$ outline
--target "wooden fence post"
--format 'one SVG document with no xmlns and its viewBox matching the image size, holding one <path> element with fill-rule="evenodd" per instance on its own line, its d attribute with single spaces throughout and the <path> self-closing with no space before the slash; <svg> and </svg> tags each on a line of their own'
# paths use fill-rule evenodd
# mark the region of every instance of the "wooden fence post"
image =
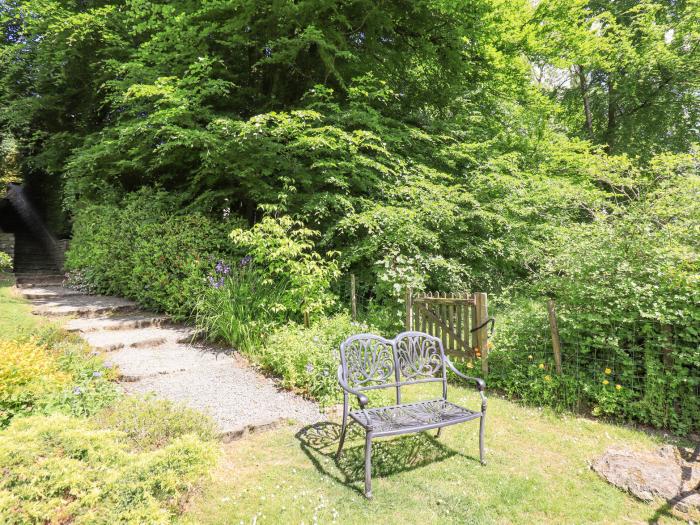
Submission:
<svg viewBox="0 0 700 525">
<path fill-rule="evenodd" d="M 351 273 L 351 308 L 352 320 L 355 321 L 357 320 L 357 310 L 356 287 L 356 282 L 355 275 Z"/>
<path fill-rule="evenodd" d="M 481 355 L 482 373 L 484 376 L 488 375 L 488 326 L 486 322 L 488 318 L 487 298 L 487 294 L 482 292 L 474 293 L 474 328 L 481 327 L 473 333 L 473 347 L 478 348 Z"/>
<path fill-rule="evenodd" d="M 309 329 L 310 325 L 309 313 L 308 311 L 304 311 L 303 314 L 303 319 L 304 327 Z"/>
<path fill-rule="evenodd" d="M 406 293 L 406 311 L 405 330 L 410 332 L 413 328 L 413 295 L 412 288 L 408 287 Z"/>
<path fill-rule="evenodd" d="M 562 375 L 561 350 L 561 346 L 555 309 L 555 304 L 553 299 L 548 299 L 547 304 L 548 314 L 551 332 L 553 350 L 556 372 L 558 375 Z"/>
</svg>

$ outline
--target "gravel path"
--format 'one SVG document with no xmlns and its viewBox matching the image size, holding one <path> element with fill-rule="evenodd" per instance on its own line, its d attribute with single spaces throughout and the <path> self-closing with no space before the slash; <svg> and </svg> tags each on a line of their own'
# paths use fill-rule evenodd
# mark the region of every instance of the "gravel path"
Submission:
<svg viewBox="0 0 700 525">
<path fill-rule="evenodd" d="M 165 318 L 138 310 L 135 303 L 120 298 L 82 295 L 61 286 L 23 288 L 19 290 L 34 304 L 34 312 L 39 315 L 63 317 L 67 329 L 79 333 L 94 348 L 103 352 L 107 362 L 119 368 L 122 388 L 127 392 L 140 394 L 153 393 L 159 397 L 182 403 L 210 414 L 218 424 L 224 438 L 233 439 L 251 431 L 262 430 L 286 421 L 308 424 L 324 419 L 316 404 L 277 387 L 274 381 L 259 374 L 232 350 L 191 343 L 191 332 L 187 327 L 168 324 Z"/>
</svg>

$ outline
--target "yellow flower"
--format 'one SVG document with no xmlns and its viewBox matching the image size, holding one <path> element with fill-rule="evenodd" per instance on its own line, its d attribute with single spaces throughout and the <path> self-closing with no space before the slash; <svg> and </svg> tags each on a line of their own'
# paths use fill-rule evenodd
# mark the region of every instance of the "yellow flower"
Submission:
<svg viewBox="0 0 700 525">
<path fill-rule="evenodd" d="M 606 379 L 607 380 L 603 380 L 602 383 L 604 385 L 608 385 L 609 383 L 610 382 Z"/>
<path fill-rule="evenodd" d="M 473 364 L 472 362 L 467 362 L 467 365 L 466 363 L 467 368 L 468 368 L 472 369 L 474 365 Z"/>
<path fill-rule="evenodd" d="M 532 355 L 528 355 L 528 359 L 531 360 L 533 359 L 533 356 Z"/>
<path fill-rule="evenodd" d="M 615 387 L 617 391 L 618 389 L 618 391 L 622 389 L 622 386 L 620 384 L 616 384 Z"/>
<path fill-rule="evenodd" d="M 540 363 L 539 366 L 540 369 L 544 369 L 545 367 L 544 363 Z"/>
<path fill-rule="evenodd" d="M 545 375 L 544 378 L 545 381 L 551 381 L 551 376 L 549 375 Z"/>
<path fill-rule="evenodd" d="M 492 349 L 493 347 L 493 343 L 490 341 L 488 341 L 487 346 L 488 349 Z"/>
<path fill-rule="evenodd" d="M 610 375 L 612 371 L 610 368 L 606 368 L 604 372 L 606 375 Z"/>
</svg>

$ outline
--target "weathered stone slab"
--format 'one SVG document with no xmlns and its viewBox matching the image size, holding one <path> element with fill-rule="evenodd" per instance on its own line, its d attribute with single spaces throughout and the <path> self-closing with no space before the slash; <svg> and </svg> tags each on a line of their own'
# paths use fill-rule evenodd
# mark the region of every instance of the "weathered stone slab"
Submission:
<svg viewBox="0 0 700 525">
<path fill-rule="evenodd" d="M 83 334 L 83 338 L 94 348 L 101 351 L 109 352 L 123 348 L 142 348 L 159 346 L 167 342 L 173 343 L 184 342 L 190 340 L 193 332 L 184 328 L 172 328 L 168 329 L 152 327 L 148 328 L 121 330 L 110 330 L 95 332 L 88 332 Z"/>
<path fill-rule="evenodd" d="M 81 295 L 81 292 L 60 286 L 46 286 L 44 287 L 31 287 L 19 289 L 19 293 L 28 300 L 43 300 L 54 299 L 67 296 Z"/>
<path fill-rule="evenodd" d="M 666 502 L 672 511 L 684 518 L 700 519 L 700 445 L 693 451 L 667 445 L 654 452 L 642 452 L 618 448 L 612 448 L 592 463 L 591 468 L 608 482 L 647 502 L 661 501 Z"/>
<path fill-rule="evenodd" d="M 164 316 L 157 316 L 145 314 L 135 314 L 131 315 L 124 315 L 112 317 L 84 318 L 73 319 L 68 321 L 63 327 L 70 332 L 77 331 L 84 333 L 99 331 L 136 329 L 136 328 L 159 327 L 168 323 L 168 318 Z"/>
<path fill-rule="evenodd" d="M 72 295 L 37 301 L 35 302 L 36 306 L 34 313 L 38 315 L 53 316 L 98 317 L 104 316 L 116 312 L 130 312 L 137 309 L 136 303 L 122 298 L 102 296 Z"/>
</svg>

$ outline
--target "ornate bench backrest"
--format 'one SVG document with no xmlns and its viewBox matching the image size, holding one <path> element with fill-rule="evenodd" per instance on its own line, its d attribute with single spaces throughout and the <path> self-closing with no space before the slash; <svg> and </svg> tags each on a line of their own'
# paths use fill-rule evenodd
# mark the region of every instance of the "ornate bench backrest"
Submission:
<svg viewBox="0 0 700 525">
<path fill-rule="evenodd" d="M 446 397 L 446 376 L 443 347 L 440 339 L 421 332 L 403 332 L 391 340 L 370 334 L 361 334 L 352 336 L 341 343 L 340 349 L 343 377 L 350 387 L 359 391 L 394 387 L 396 389 L 397 403 L 401 403 L 401 386 L 427 382 L 443 382 L 443 397 Z"/>
</svg>

